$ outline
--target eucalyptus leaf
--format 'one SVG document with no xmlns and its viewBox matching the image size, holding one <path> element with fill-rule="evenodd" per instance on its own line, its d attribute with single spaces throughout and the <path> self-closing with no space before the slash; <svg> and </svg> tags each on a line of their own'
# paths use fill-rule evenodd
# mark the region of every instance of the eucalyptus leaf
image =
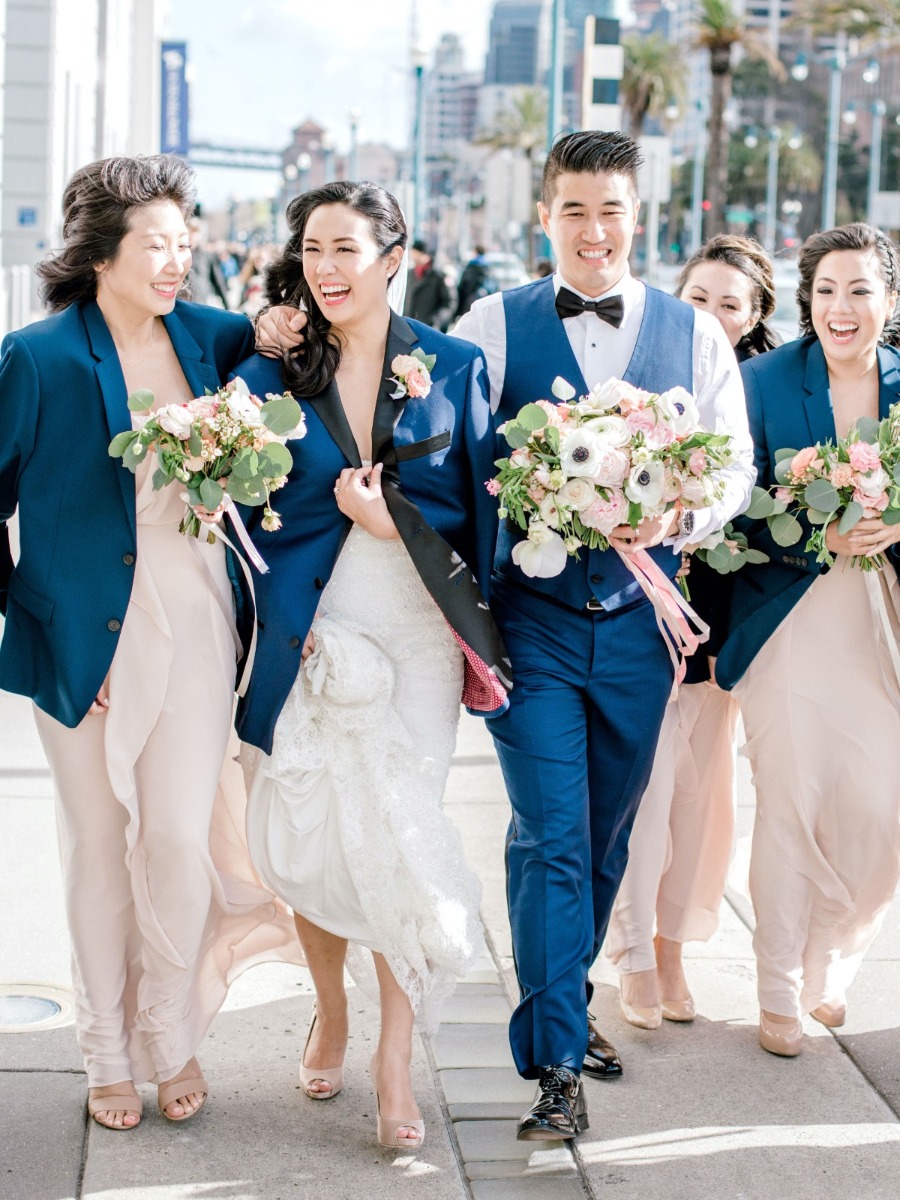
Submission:
<svg viewBox="0 0 900 1200">
<path fill-rule="evenodd" d="M 235 457 L 232 464 L 232 474 L 243 480 L 250 480 L 259 474 L 259 454 L 251 447 L 245 447 Z"/>
<path fill-rule="evenodd" d="M 126 430 L 116 435 L 112 440 L 109 446 L 108 452 L 111 457 L 119 457 L 123 456 L 133 442 L 139 438 L 139 431 L 133 430 Z"/>
<path fill-rule="evenodd" d="M 559 454 L 560 438 L 560 433 L 558 428 L 554 426 L 548 425 L 544 432 L 544 438 L 551 451 L 555 456 Z"/>
<path fill-rule="evenodd" d="M 828 512 L 833 512 L 838 508 L 840 501 L 837 490 L 829 480 L 823 479 L 815 479 L 804 489 L 804 501 L 809 507 Z"/>
<path fill-rule="evenodd" d="M 797 543 L 803 535 L 803 527 L 792 513 L 781 513 L 770 519 L 769 528 L 774 541 L 781 546 L 791 546 Z"/>
<path fill-rule="evenodd" d="M 776 463 L 774 470 L 775 479 L 778 484 L 785 485 L 789 483 L 791 471 L 791 460 L 788 458 L 784 458 Z"/>
<path fill-rule="evenodd" d="M 505 437 L 508 444 L 514 449 L 522 448 L 527 445 L 529 435 L 520 427 L 516 423 L 508 422 L 505 431 Z"/>
<path fill-rule="evenodd" d="M 153 490 L 158 491 L 168 484 L 169 480 L 169 474 L 160 468 L 157 468 L 154 472 L 152 479 L 152 484 Z"/>
<path fill-rule="evenodd" d="M 260 485 L 243 481 L 232 474 L 228 478 L 226 488 L 228 494 L 236 503 L 251 507 L 261 506 L 267 501 L 266 489 Z"/>
<path fill-rule="evenodd" d="M 528 404 L 519 410 L 516 419 L 517 424 L 526 431 L 531 432 L 541 429 L 547 424 L 547 414 L 538 404 Z"/>
<path fill-rule="evenodd" d="M 855 501 L 851 501 L 847 506 L 839 521 L 838 528 L 838 533 L 843 535 L 849 532 L 863 517 L 864 513 L 864 507 Z"/>
<path fill-rule="evenodd" d="M 745 514 L 752 519 L 763 519 L 773 514 L 775 501 L 773 496 L 763 488 L 754 485 L 751 494 L 751 500 Z"/>
<path fill-rule="evenodd" d="M 190 505 L 195 507 L 203 504 L 202 499 L 200 494 L 199 487 L 187 486 L 186 491 L 188 502 Z"/>
<path fill-rule="evenodd" d="M 746 562 L 757 565 L 769 562 L 770 558 L 764 552 L 750 548 L 745 552 Z"/>
<path fill-rule="evenodd" d="M 900 461 L 894 465 L 892 472 L 893 479 L 896 484 L 900 487 Z"/>
<path fill-rule="evenodd" d="M 786 459 L 793 459 L 799 451 L 789 448 L 782 448 L 775 452 L 775 460 L 776 464 Z"/>
<path fill-rule="evenodd" d="M 210 512 L 216 510 L 221 503 L 224 495 L 224 491 L 221 485 L 215 481 L 205 477 L 198 488 L 202 505 Z"/>
<path fill-rule="evenodd" d="M 129 395 L 127 399 L 127 406 L 129 410 L 134 413 L 142 413 L 152 410 L 155 399 L 153 391 L 145 389 L 139 389 Z"/>
<path fill-rule="evenodd" d="M 708 565 L 720 574 L 729 574 L 732 568 L 731 565 L 732 555 L 730 549 L 723 541 L 714 546 L 707 552 L 706 561 Z"/>
<path fill-rule="evenodd" d="M 189 442 L 190 454 L 195 457 L 200 457 L 203 447 L 202 439 L 196 427 L 192 427 Z"/>
<path fill-rule="evenodd" d="M 878 440 L 880 422 L 874 418 L 866 416 L 860 418 L 853 424 L 858 434 L 858 440 L 862 442 L 873 444 L 877 444 Z"/>
<path fill-rule="evenodd" d="M 900 508 L 889 508 L 881 514 L 884 525 L 891 525 L 900 524 Z"/>
<path fill-rule="evenodd" d="M 300 406 L 294 398 L 289 396 L 280 396 L 266 402 L 261 409 L 261 417 L 267 428 L 278 436 L 285 436 L 297 428 L 302 419 L 302 411 Z"/>
<path fill-rule="evenodd" d="M 266 445 L 258 454 L 258 470 L 261 475 L 270 478 L 275 478 L 287 474 L 291 469 L 293 461 L 290 451 L 282 444 L 277 442 Z"/>
<path fill-rule="evenodd" d="M 826 512 L 813 508 L 807 509 L 807 517 L 810 523 L 816 525 L 825 525 L 829 523 L 834 516 L 834 512 Z"/>
</svg>

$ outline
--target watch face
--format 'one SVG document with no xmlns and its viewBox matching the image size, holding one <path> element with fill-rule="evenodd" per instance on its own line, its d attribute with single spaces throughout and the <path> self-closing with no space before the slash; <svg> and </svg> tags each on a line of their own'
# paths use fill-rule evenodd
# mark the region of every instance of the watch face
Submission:
<svg viewBox="0 0 900 1200">
<path fill-rule="evenodd" d="M 693 510 L 684 510 L 681 515 L 680 520 L 681 531 L 684 536 L 689 535 L 693 532 L 695 521 L 695 516 Z"/>
</svg>

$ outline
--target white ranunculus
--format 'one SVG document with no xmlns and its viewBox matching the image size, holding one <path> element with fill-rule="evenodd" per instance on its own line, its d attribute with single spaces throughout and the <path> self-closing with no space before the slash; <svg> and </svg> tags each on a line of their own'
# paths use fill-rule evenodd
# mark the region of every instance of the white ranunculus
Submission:
<svg viewBox="0 0 900 1200">
<path fill-rule="evenodd" d="M 547 494 L 539 503 L 539 511 L 541 520 L 555 530 L 559 527 L 560 516 L 557 503 L 557 499 L 555 494 Z"/>
<path fill-rule="evenodd" d="M 244 393 L 234 390 L 226 396 L 226 405 L 230 414 L 234 419 L 252 427 L 262 426 L 263 422 L 259 408 Z"/>
<path fill-rule="evenodd" d="M 190 437 L 193 425 L 193 417 L 186 406 L 172 404 L 161 408 L 156 415 L 161 427 L 181 440 L 185 440 Z"/>
<path fill-rule="evenodd" d="M 683 479 L 681 498 L 686 507 L 704 507 L 708 501 L 708 492 L 703 480 L 694 476 L 688 476 Z"/>
<path fill-rule="evenodd" d="M 647 514 L 654 515 L 655 510 L 660 509 L 663 503 L 664 471 L 663 463 L 656 461 L 651 461 L 634 466 L 624 487 L 626 497 L 633 503 L 640 505 Z"/>
<path fill-rule="evenodd" d="M 581 511 L 590 505 L 596 497 L 596 492 L 593 484 L 583 477 L 576 477 L 569 480 L 561 487 L 556 495 L 557 502 L 577 511 Z"/>
<path fill-rule="evenodd" d="M 594 434 L 592 430 L 585 428 L 577 428 L 562 435 L 560 445 L 560 466 L 567 476 L 593 477 L 601 455 L 606 448 L 606 444 Z"/>
<path fill-rule="evenodd" d="M 544 523 L 533 521 L 530 526 L 528 536 L 513 547 L 511 555 L 514 563 L 521 569 L 526 576 L 534 578 L 551 578 L 557 576 L 564 570 L 568 556 L 565 543 L 561 537 Z"/>
<path fill-rule="evenodd" d="M 676 434 L 684 434 L 699 426 L 699 414 L 695 400 L 691 393 L 680 387 L 676 387 L 660 394 L 657 403 L 664 418 L 675 430 Z"/>
<path fill-rule="evenodd" d="M 619 416 L 610 414 L 611 415 L 602 415 L 590 421 L 589 429 L 591 433 L 603 440 L 606 446 L 621 447 L 627 444 L 631 440 L 631 435 L 625 420 Z"/>
</svg>

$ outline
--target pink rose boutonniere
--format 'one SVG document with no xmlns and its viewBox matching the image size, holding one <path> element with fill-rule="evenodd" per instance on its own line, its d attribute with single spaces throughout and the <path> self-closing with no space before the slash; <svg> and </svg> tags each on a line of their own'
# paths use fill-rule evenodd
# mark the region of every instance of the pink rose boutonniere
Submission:
<svg viewBox="0 0 900 1200">
<path fill-rule="evenodd" d="M 414 399 L 426 397 L 430 392 L 432 384 L 430 373 L 436 363 L 436 355 L 427 355 L 418 348 L 408 355 L 397 355 L 391 362 L 392 375 L 389 379 L 396 384 L 396 388 L 391 394 L 391 398 L 396 399 L 407 397 Z"/>
</svg>

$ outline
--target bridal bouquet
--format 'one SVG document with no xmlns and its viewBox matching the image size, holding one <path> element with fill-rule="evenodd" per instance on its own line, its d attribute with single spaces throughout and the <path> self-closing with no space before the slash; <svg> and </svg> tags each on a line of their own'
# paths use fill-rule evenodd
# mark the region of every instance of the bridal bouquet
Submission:
<svg viewBox="0 0 900 1200">
<path fill-rule="evenodd" d="M 766 519 L 776 544 L 789 547 L 799 541 L 805 531 L 793 512 L 804 511 L 813 528 L 805 549 L 816 552 L 816 561 L 830 566 L 835 560 L 825 543 L 827 527 L 837 520 L 839 534 L 846 534 L 863 518 L 880 518 L 888 525 L 900 524 L 900 401 L 891 406 L 888 416 L 880 421 L 861 417 L 850 429 L 846 438 L 831 439 L 799 450 L 784 448 L 776 452 L 774 495 L 761 488 L 755 488 L 747 516 Z M 853 557 L 850 563 L 864 570 L 880 569 L 887 563 L 883 554 Z"/>
<path fill-rule="evenodd" d="M 179 531 L 198 538 L 202 525 L 194 509 L 200 506 L 213 513 L 227 498 L 248 506 L 264 506 L 262 527 L 269 532 L 281 528 L 280 515 L 269 506 L 270 494 L 285 485 L 293 461 L 285 441 L 306 435 L 305 420 L 298 402 L 289 394 L 268 394 L 265 403 L 251 393 L 240 377 L 228 386 L 181 404 L 171 404 L 153 411 L 154 395 L 148 390 L 135 391 L 127 398 L 130 412 L 147 416 L 139 428 L 118 433 L 109 446 L 109 455 L 120 458 L 133 473 L 151 450 L 156 452 L 157 466 L 152 479 L 155 490 L 176 482 L 185 487 L 188 508 Z M 215 541 L 215 534 L 210 530 L 208 540 Z"/>
<path fill-rule="evenodd" d="M 680 387 L 656 395 L 614 378 L 577 399 L 575 389 L 558 376 L 551 390 L 559 403 L 543 400 L 527 405 L 500 429 L 513 452 L 497 462 L 499 474 L 487 483 L 488 491 L 499 498 L 501 519 L 507 517 L 526 532 L 528 537 L 513 547 L 513 560 L 527 576 L 548 578 L 561 574 L 570 555 L 577 557 L 580 547 L 607 549 L 611 532 L 624 523 L 636 528 L 644 519 L 658 517 L 673 508 L 704 509 L 722 496 L 725 487 L 720 471 L 732 461 L 731 438 L 702 428 L 693 396 Z"/>
</svg>

